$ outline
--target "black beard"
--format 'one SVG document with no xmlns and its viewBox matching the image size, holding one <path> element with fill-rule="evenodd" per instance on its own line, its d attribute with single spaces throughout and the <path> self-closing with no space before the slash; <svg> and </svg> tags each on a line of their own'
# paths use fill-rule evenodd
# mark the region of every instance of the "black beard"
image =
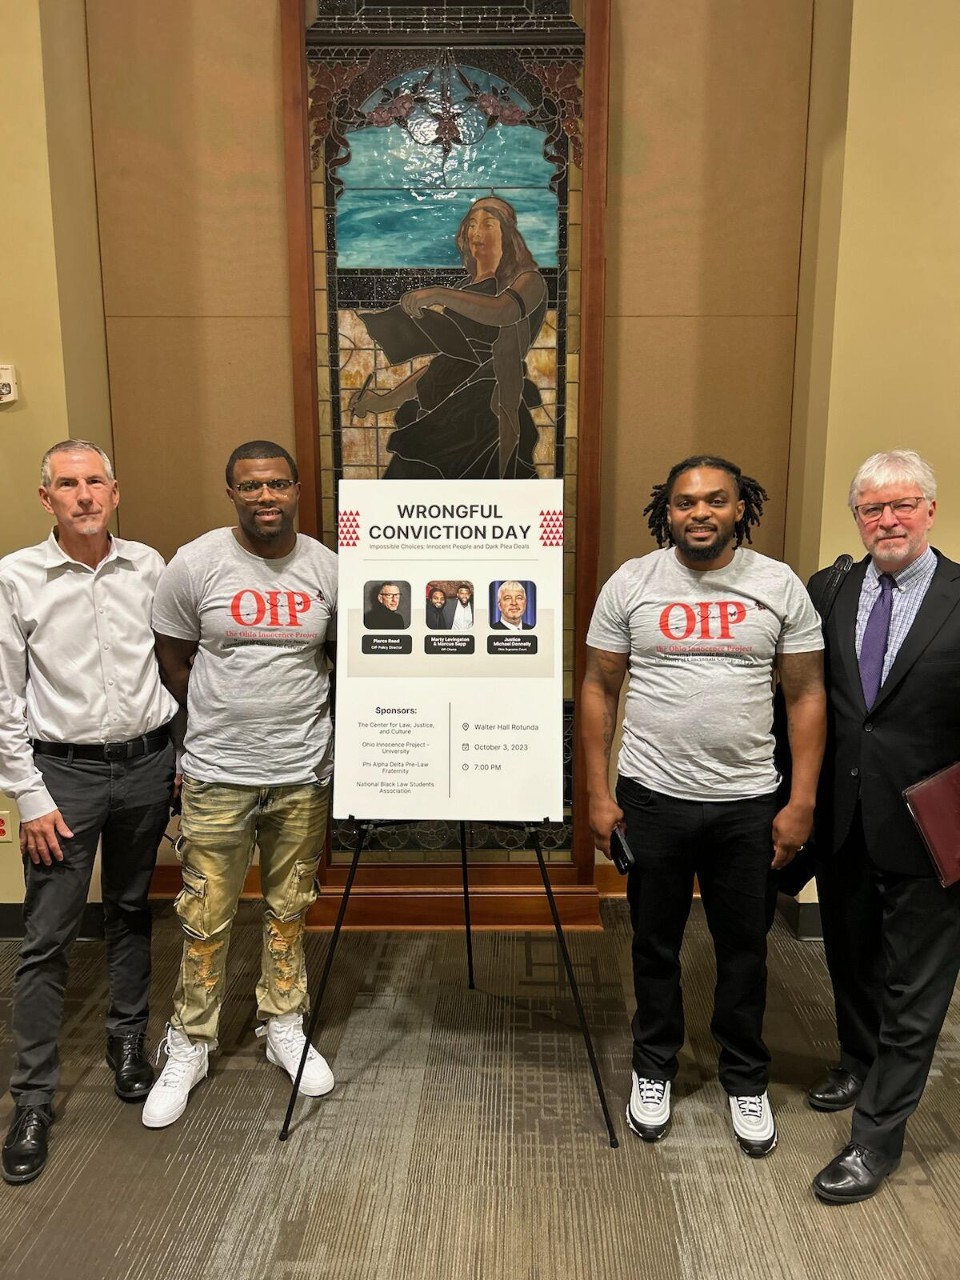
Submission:
<svg viewBox="0 0 960 1280">
<path fill-rule="evenodd" d="M 255 517 L 250 520 L 249 524 L 244 524 L 245 532 L 255 541 L 272 541 L 286 534 L 292 526 L 292 519 L 281 516 L 281 521 L 279 525 L 272 528 L 260 526 Z"/>
<path fill-rule="evenodd" d="M 734 531 L 725 538 L 718 532 L 717 537 L 711 545 L 691 544 L 686 541 L 679 544 L 684 556 L 691 561 L 700 562 L 708 562 L 716 558 L 730 545 L 734 537 Z"/>
</svg>

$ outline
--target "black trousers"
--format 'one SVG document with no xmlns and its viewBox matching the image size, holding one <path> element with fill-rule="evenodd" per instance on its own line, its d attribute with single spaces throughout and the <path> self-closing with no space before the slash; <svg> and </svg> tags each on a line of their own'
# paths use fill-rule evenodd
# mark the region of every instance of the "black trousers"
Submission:
<svg viewBox="0 0 960 1280">
<path fill-rule="evenodd" d="M 685 1030 L 681 987 L 680 948 L 692 901 L 694 874 L 698 878 L 707 921 L 714 942 L 717 974 L 711 1031 L 720 1048 L 718 1078 L 729 1095 L 756 1095 L 767 1089 L 770 1056 L 761 1038 L 766 996 L 766 945 L 773 818 L 777 809 L 775 795 L 721 803 L 680 800 L 653 791 L 634 780 L 620 776 L 616 797 L 625 815 L 627 838 L 638 862 L 627 878 L 633 933 L 632 954 L 637 1010 L 633 1020 L 633 1067 L 639 1076 L 670 1081 L 676 1076 Z"/>
<path fill-rule="evenodd" d="M 960 884 L 944 890 L 933 876 L 915 877 L 880 871 L 869 859 L 858 814 L 844 847 L 833 858 L 825 859 L 817 873 L 826 952 L 835 997 L 842 1064 L 866 1080 L 852 1118 L 852 1140 L 893 1159 L 901 1155 L 908 1120 L 920 1101 L 960 967 Z"/>
<path fill-rule="evenodd" d="M 101 884 L 111 1000 L 105 1025 L 109 1034 L 144 1030 L 147 1024 L 150 963 L 151 915 L 147 899 L 157 849 L 169 816 L 169 800 L 175 765 L 173 746 L 126 762 L 73 761 L 38 755 L 36 765 L 74 838 L 59 840 L 64 858 L 48 867 L 25 858 L 24 936 L 14 986 L 12 1025 L 16 1054 L 10 1089 L 15 1101 L 21 1105 L 51 1103 L 59 1078 L 58 1038 L 61 1026 L 69 951 L 80 929 L 97 848 L 101 843 Z"/>
</svg>

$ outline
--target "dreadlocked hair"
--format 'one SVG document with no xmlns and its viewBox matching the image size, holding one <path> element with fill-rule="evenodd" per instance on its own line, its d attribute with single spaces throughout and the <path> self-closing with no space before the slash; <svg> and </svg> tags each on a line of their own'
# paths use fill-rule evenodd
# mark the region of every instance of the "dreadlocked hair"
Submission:
<svg viewBox="0 0 960 1280">
<path fill-rule="evenodd" d="M 648 527 L 660 548 L 672 543 L 669 526 L 668 507 L 675 481 L 682 474 L 694 468 L 709 468 L 725 471 L 737 481 L 739 498 L 744 504 L 743 516 L 735 524 L 736 546 L 740 546 L 745 541 L 752 542 L 750 529 L 759 525 L 768 494 L 758 481 L 743 474 L 738 466 L 728 460 L 710 455 L 699 455 L 682 460 L 672 468 L 665 483 L 656 485 L 651 490 L 651 502 L 643 509 L 643 515 L 648 516 Z"/>
</svg>

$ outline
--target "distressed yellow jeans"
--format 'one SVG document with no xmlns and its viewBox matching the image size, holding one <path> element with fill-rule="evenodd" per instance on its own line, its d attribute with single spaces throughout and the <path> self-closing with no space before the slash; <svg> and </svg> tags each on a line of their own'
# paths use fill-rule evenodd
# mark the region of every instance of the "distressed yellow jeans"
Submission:
<svg viewBox="0 0 960 1280">
<path fill-rule="evenodd" d="M 259 846 L 261 888 L 265 904 L 261 973 L 256 992 L 260 1019 L 308 1009 L 303 939 L 305 913 L 316 898 L 316 872 L 325 837 L 330 789 L 328 784 L 258 787 L 208 783 L 184 777 L 182 797 L 182 836 L 178 846 L 183 886 L 175 905 L 185 936 L 181 967 L 174 999 L 173 1026 L 194 1042 L 215 1043 L 224 988 L 227 955 L 232 926 L 248 868 Z"/>
</svg>

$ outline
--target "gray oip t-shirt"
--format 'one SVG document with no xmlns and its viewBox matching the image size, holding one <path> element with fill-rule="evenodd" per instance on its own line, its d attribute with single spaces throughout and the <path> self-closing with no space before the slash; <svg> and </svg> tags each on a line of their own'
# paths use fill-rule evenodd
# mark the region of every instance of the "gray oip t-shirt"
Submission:
<svg viewBox="0 0 960 1280">
<path fill-rule="evenodd" d="M 727 801 L 771 793 L 779 782 L 772 756 L 772 675 L 776 654 L 814 651 L 824 648 L 819 618 L 801 582 L 788 566 L 748 549 L 738 548 L 730 565 L 720 570 L 699 572 L 683 567 L 670 547 L 627 562 L 603 585 L 586 639 L 590 647 L 629 655 L 629 679 L 619 771 L 658 792 L 686 800 Z"/>
<path fill-rule="evenodd" d="M 199 642 L 188 690 L 188 715 L 182 766 L 184 773 L 197 780 L 259 786 L 296 784 L 328 777 L 333 765 L 328 676 L 324 645 L 328 633 L 334 640 L 337 593 L 337 558 L 327 547 L 300 533 L 293 553 L 281 559 L 264 559 L 242 549 L 229 527 L 208 533 L 179 549 L 161 576 L 153 605 L 153 628 L 159 634 Z"/>
</svg>

